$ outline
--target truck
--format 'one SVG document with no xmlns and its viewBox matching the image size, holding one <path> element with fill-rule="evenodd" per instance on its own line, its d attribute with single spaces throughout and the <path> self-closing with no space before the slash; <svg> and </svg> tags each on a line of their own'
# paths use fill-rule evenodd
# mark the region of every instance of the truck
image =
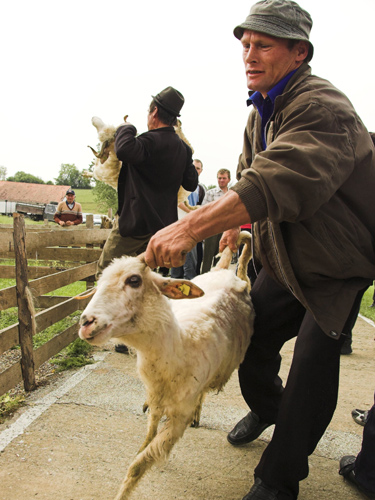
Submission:
<svg viewBox="0 0 375 500">
<path fill-rule="evenodd" d="M 16 212 L 16 202 L 13 201 L 3 200 L 1 201 L 0 202 L 0 214 L 5 215 L 12 216 L 13 212 Z"/>
<path fill-rule="evenodd" d="M 26 203 L 16 202 L 15 212 L 21 213 L 35 221 L 46 220 L 53 221 L 55 212 L 57 208 L 58 202 L 50 202 L 46 204 Z"/>
</svg>

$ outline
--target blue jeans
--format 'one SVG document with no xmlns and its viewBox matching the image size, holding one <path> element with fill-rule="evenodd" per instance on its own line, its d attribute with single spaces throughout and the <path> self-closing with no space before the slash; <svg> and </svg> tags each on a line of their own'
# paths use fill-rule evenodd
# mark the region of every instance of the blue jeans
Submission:
<svg viewBox="0 0 375 500">
<path fill-rule="evenodd" d="M 194 278 L 197 274 L 196 268 L 197 264 L 197 249 L 195 246 L 191 251 L 187 253 L 186 258 L 184 265 L 176 268 L 171 268 L 171 277 L 175 279 L 186 279 L 190 280 Z"/>
</svg>

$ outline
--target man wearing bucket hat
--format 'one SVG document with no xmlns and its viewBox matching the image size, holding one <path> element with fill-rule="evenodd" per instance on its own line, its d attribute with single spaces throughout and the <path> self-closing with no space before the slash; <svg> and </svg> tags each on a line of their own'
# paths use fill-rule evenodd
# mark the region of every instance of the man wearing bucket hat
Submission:
<svg viewBox="0 0 375 500">
<path fill-rule="evenodd" d="M 308 64 L 314 53 L 309 37 L 312 21 L 310 15 L 297 4 L 288 0 L 263 0 L 254 5 L 245 21 L 234 29 L 234 34 L 241 42 L 251 109 L 245 132 L 244 143 L 237 170 L 237 182 L 226 195 L 159 232 L 150 241 L 145 256 L 148 264 L 153 267 L 166 259 L 174 264 L 199 241 L 225 230 L 221 242 L 221 249 L 228 244 L 233 251 L 238 234 L 236 227 L 246 223 L 253 223 L 255 281 L 251 293 L 256 314 L 252 341 L 239 370 L 241 392 L 251 411 L 227 434 L 231 445 L 243 445 L 254 440 L 270 425 L 275 424 L 274 432 L 254 472 L 255 482 L 243 500 L 288 500 L 298 498 L 300 481 L 308 476 L 308 460 L 332 418 L 337 400 L 341 345 L 354 324 L 363 294 L 375 275 L 375 211 L 371 209 L 375 187 L 375 151 L 369 134 L 347 98 L 329 82 L 313 75 Z M 285 386 L 279 376 L 282 345 L 296 337 L 293 360 Z"/>
<path fill-rule="evenodd" d="M 147 119 L 148 131 L 138 136 L 136 128 L 127 122 L 117 130 L 115 148 L 117 158 L 123 162 L 118 181 L 118 210 L 114 225 L 105 245 L 98 264 L 97 277 L 114 258 L 124 255 L 138 255 L 144 251 L 151 236 L 160 229 L 177 220 L 177 194 L 181 184 L 187 191 L 194 191 L 198 183 L 198 176 L 193 163 L 191 148 L 178 137 L 173 127 L 184 103 L 184 96 L 172 87 L 168 87 L 152 98 Z"/>
</svg>

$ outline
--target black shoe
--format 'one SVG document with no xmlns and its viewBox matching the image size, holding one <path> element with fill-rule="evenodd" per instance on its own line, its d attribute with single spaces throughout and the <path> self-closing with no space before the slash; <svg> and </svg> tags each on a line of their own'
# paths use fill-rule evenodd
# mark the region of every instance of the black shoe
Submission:
<svg viewBox="0 0 375 500">
<path fill-rule="evenodd" d="M 238 422 L 231 432 L 227 435 L 227 439 L 229 443 L 235 446 L 238 446 L 249 443 L 253 441 L 260 436 L 261 433 L 268 427 L 272 425 L 261 420 L 259 418 L 254 412 L 250 411 L 243 419 Z"/>
<path fill-rule="evenodd" d="M 122 344 L 118 344 L 116 345 L 115 346 L 115 351 L 119 353 L 128 354 L 129 354 L 129 349 L 126 345 Z"/>
<path fill-rule="evenodd" d="M 340 350 L 341 355 L 348 355 L 352 353 L 352 340 L 350 336 L 349 338 L 345 338 L 344 342 L 341 347 L 341 352 Z"/>
<path fill-rule="evenodd" d="M 340 466 L 339 473 L 341 475 L 348 481 L 352 484 L 362 493 L 370 500 L 375 500 L 375 492 L 372 492 L 366 489 L 356 480 L 354 468 L 355 466 L 356 457 L 352 455 L 348 455 L 341 458 L 340 462 Z"/>
<path fill-rule="evenodd" d="M 241 500 L 277 500 L 278 490 L 271 488 L 264 483 L 260 478 L 256 478 L 254 484 L 248 494 Z"/>
<path fill-rule="evenodd" d="M 367 422 L 368 418 L 368 411 L 357 409 L 353 410 L 352 410 L 351 414 L 355 422 L 360 425 L 364 427 Z"/>
</svg>

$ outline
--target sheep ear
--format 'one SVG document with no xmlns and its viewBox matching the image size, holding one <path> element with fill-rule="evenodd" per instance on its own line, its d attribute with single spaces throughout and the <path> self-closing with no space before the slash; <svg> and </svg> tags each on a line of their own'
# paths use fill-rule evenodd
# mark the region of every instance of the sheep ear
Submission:
<svg viewBox="0 0 375 500">
<path fill-rule="evenodd" d="M 186 280 L 182 280 L 169 278 L 164 278 L 160 276 L 153 272 L 153 283 L 157 286 L 161 293 L 169 298 L 174 299 L 189 299 L 196 298 L 200 297 L 204 295 L 204 291 L 196 285 L 190 281 Z"/>
</svg>

